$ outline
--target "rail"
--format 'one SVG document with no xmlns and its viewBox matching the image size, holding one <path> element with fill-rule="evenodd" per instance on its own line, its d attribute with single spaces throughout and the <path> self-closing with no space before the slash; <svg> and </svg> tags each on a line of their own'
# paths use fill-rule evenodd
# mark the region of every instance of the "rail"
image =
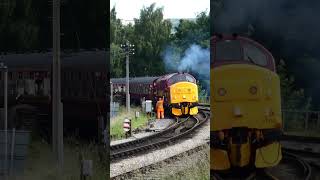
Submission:
<svg viewBox="0 0 320 180">
<path fill-rule="evenodd" d="M 292 174 L 293 177 L 286 177 L 286 179 L 295 179 L 299 176 L 299 179 L 309 180 L 311 178 L 312 170 L 312 169 L 308 162 L 296 155 L 288 152 L 287 151 L 283 151 L 283 158 L 282 163 L 293 165 L 295 166 L 295 174 Z M 214 172 L 211 173 L 211 179 L 217 180 L 221 180 L 234 179 L 236 178 L 239 179 L 251 180 L 258 179 L 276 180 L 283 179 L 279 177 L 278 173 L 270 172 L 269 169 L 263 169 L 255 169 L 254 170 L 250 172 L 246 172 L 243 174 L 237 176 L 244 176 L 240 178 L 238 177 L 230 177 L 231 173 L 227 174 L 221 174 Z M 248 175 L 243 175 L 246 174 Z"/>
<path fill-rule="evenodd" d="M 177 118 L 174 124 L 168 128 L 156 134 L 139 139 L 132 141 L 115 145 L 110 147 L 110 157 L 111 161 L 114 161 L 125 158 L 131 155 L 136 155 L 144 152 L 148 150 L 160 148 L 185 136 L 206 122 L 209 118 L 208 114 L 208 110 L 203 109 L 198 112 L 200 113 L 196 116 L 190 116 L 186 118 L 180 118 L 180 120 Z"/>
</svg>

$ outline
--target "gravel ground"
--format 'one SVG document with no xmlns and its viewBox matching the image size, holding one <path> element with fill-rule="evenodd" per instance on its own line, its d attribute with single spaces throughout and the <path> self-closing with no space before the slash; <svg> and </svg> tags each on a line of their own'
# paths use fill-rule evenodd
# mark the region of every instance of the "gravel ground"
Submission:
<svg viewBox="0 0 320 180">
<path fill-rule="evenodd" d="M 169 162 L 164 162 L 155 169 L 150 169 L 147 173 L 143 174 L 140 173 L 135 175 L 132 179 L 172 179 L 178 177 L 183 178 L 181 177 L 187 176 L 189 180 L 190 178 L 194 179 L 198 178 L 205 179 L 209 179 L 209 145 L 208 145 L 203 149 L 199 151 L 189 155 L 185 155 Z M 186 174 L 189 173 L 191 174 Z"/>
<path fill-rule="evenodd" d="M 129 172 L 140 168 L 146 166 L 162 161 L 170 157 L 177 155 L 186 151 L 194 148 L 203 144 L 208 140 L 210 139 L 210 125 L 208 120 L 202 127 L 200 127 L 194 132 L 189 135 L 191 137 L 188 139 L 179 141 L 175 144 L 165 147 L 161 149 L 150 152 L 143 155 L 136 156 L 119 161 L 111 164 L 110 167 L 110 177 L 114 177 L 123 173 Z"/>
<path fill-rule="evenodd" d="M 304 143 L 288 141 L 281 141 L 281 143 L 283 147 L 297 150 L 304 150 L 316 153 L 320 153 L 320 144 L 312 143 Z"/>
</svg>

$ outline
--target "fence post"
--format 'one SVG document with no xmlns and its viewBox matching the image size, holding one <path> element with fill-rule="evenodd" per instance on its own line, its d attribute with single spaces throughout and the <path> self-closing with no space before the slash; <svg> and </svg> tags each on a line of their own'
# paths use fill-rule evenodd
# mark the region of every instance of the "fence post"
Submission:
<svg viewBox="0 0 320 180">
<path fill-rule="evenodd" d="M 317 128 L 320 128 L 320 113 L 318 111 L 317 116 Z"/>
<path fill-rule="evenodd" d="M 15 143 L 15 128 L 13 128 L 12 132 L 11 147 L 11 157 L 10 168 L 10 172 L 9 170 L 10 174 L 11 175 L 13 174 L 12 170 L 13 172 L 14 162 L 14 151 L 15 145 L 14 147 Z"/>
<path fill-rule="evenodd" d="M 309 116 L 309 112 L 306 112 L 305 125 L 305 132 L 308 128 L 308 122 Z"/>
</svg>

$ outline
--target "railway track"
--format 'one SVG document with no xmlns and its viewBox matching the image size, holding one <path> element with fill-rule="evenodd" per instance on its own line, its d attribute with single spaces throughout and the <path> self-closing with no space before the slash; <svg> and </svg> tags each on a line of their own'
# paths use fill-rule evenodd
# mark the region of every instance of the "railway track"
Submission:
<svg viewBox="0 0 320 180">
<path fill-rule="evenodd" d="M 283 135 L 282 138 L 282 140 L 287 141 L 292 141 L 306 143 L 315 143 L 320 144 L 320 137 L 316 137 L 304 136 L 288 135 Z"/>
<path fill-rule="evenodd" d="M 312 159 L 317 159 L 319 163 L 318 164 L 320 167 L 320 138 L 318 137 L 308 137 L 300 136 L 284 135 L 282 139 L 283 150 L 287 152 L 295 154 L 300 156 L 304 158 L 305 159 L 309 159 L 309 163 Z"/>
<path fill-rule="evenodd" d="M 203 107 L 199 107 L 199 113 L 195 116 L 190 116 L 186 118 L 176 118 L 176 122 L 168 128 L 162 131 L 152 135 L 139 139 L 132 141 L 111 146 L 110 149 L 110 158 L 112 162 L 134 155 L 138 155 L 139 154 L 144 153 L 149 150 L 156 149 L 167 145 L 173 143 L 173 142 L 186 136 L 195 129 L 200 126 L 204 123 L 209 119 L 209 109 Z"/>
<path fill-rule="evenodd" d="M 311 179 L 312 169 L 309 163 L 302 158 L 294 154 L 284 151 L 283 152 L 283 158 L 281 162 L 278 166 L 272 168 L 256 169 L 252 170 L 252 172 L 246 172 L 242 174 L 239 174 L 239 172 L 236 172 L 236 177 L 232 176 L 229 175 L 231 174 L 224 174 L 212 173 L 212 175 L 211 179 L 218 180 L 232 180 L 236 179 L 251 180 L 271 180 L 294 179 L 298 179 L 309 180 Z"/>
</svg>

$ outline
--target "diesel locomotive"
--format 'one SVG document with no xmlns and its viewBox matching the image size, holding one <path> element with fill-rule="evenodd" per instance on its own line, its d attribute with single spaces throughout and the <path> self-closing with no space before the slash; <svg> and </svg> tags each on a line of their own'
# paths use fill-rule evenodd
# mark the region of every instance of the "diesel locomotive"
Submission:
<svg viewBox="0 0 320 180">
<path fill-rule="evenodd" d="M 280 81 L 276 71 L 274 59 L 270 52 L 258 43 L 248 38 L 234 35 L 216 35 L 211 38 L 211 98 L 211 112 L 212 114 L 210 127 L 211 135 L 210 149 L 211 163 L 211 170 L 218 171 L 228 170 L 234 168 L 254 167 L 258 168 L 271 167 L 277 165 L 282 158 L 280 139 L 282 132 L 281 98 L 280 95 Z"/>
<path fill-rule="evenodd" d="M 134 101 L 141 101 L 141 99 L 152 100 L 155 104 L 159 97 L 164 97 L 164 101 L 165 109 L 169 109 L 172 114 L 176 116 L 189 115 L 194 115 L 198 113 L 197 102 L 198 104 L 198 87 L 196 83 L 196 79 L 191 75 L 187 73 L 172 73 L 157 77 L 138 77 L 130 79 L 129 89 L 130 95 L 130 99 Z M 126 91 L 125 88 L 125 78 L 115 78 L 111 80 L 113 88 L 113 92 L 115 96 L 119 96 L 123 97 Z"/>
</svg>

